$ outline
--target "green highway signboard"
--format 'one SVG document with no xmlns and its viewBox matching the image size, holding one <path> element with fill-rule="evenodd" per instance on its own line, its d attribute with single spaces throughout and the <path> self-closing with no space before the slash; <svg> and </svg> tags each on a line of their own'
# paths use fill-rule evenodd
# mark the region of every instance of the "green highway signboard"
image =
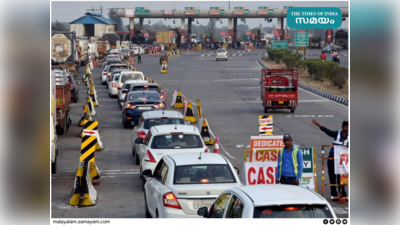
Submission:
<svg viewBox="0 0 400 225">
<path fill-rule="evenodd" d="M 148 7 L 136 7 L 135 10 L 135 14 L 138 15 L 149 15 L 150 13 L 150 11 Z"/>
<path fill-rule="evenodd" d="M 261 6 L 259 7 L 258 8 L 258 14 L 273 14 L 274 9 L 272 8 L 274 7 Z"/>
<path fill-rule="evenodd" d="M 201 12 L 199 12 L 199 7 L 185 7 L 185 14 L 192 14 L 197 15 Z"/>
<path fill-rule="evenodd" d="M 274 40 L 271 44 L 271 48 L 276 49 L 287 49 L 288 47 L 288 40 Z"/>
<path fill-rule="evenodd" d="M 246 15 L 249 14 L 249 7 L 234 7 L 234 14 Z"/>
<path fill-rule="evenodd" d="M 224 7 L 210 7 L 210 15 L 224 15 Z"/>
<path fill-rule="evenodd" d="M 300 46 L 308 46 L 309 44 L 309 33 L 307 32 L 302 33 L 300 32 L 296 32 L 295 35 L 295 39 L 294 43 L 295 47 Z"/>
<path fill-rule="evenodd" d="M 313 173 L 314 162 L 313 157 L 313 148 L 299 148 L 299 149 L 303 154 L 303 173 Z"/>
</svg>

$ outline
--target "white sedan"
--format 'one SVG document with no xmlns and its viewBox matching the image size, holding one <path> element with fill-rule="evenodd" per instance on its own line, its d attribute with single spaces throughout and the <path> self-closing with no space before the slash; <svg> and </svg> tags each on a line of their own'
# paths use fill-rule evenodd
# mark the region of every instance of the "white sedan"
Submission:
<svg viewBox="0 0 400 225">
<path fill-rule="evenodd" d="M 120 71 L 116 72 L 114 72 L 114 75 L 109 79 L 113 79 L 109 81 L 108 87 L 109 93 L 109 97 L 117 97 L 118 95 L 118 81 L 120 73 Z"/>
<path fill-rule="evenodd" d="M 217 48 L 216 55 L 216 61 L 218 61 L 220 59 L 225 59 L 226 61 L 228 60 L 227 53 L 228 53 L 226 49 L 224 48 L 219 48 L 218 50 Z"/>
<path fill-rule="evenodd" d="M 139 158 L 137 150 L 141 146 L 133 142 L 138 138 L 142 138 L 144 140 L 149 130 L 152 126 L 172 124 L 185 124 L 184 118 L 181 112 L 173 110 L 164 110 L 162 111 L 148 111 L 143 113 L 137 124 L 132 131 L 131 135 L 132 145 L 132 155 L 135 156 L 135 164 L 138 165 L 140 164 Z"/>
<path fill-rule="evenodd" d="M 326 199 L 308 188 L 292 185 L 270 184 L 266 185 L 255 185 L 236 187 L 228 189 L 221 193 L 210 208 L 204 207 L 198 209 L 198 215 L 208 218 L 289 218 L 336 218 L 334 211 Z"/>
<path fill-rule="evenodd" d="M 145 194 L 145 207 L 146 217 L 163 218 L 200 218 L 197 214 L 198 208 L 210 206 L 220 193 L 229 188 L 233 187 L 242 186 L 237 173 L 238 169 L 233 167 L 229 161 L 223 156 L 219 154 L 211 153 L 200 153 L 187 153 L 164 155 L 155 168 L 153 174 L 150 169 L 143 171 L 142 175 L 149 179 L 144 186 Z M 159 128 L 165 126 L 155 126 Z"/>
</svg>

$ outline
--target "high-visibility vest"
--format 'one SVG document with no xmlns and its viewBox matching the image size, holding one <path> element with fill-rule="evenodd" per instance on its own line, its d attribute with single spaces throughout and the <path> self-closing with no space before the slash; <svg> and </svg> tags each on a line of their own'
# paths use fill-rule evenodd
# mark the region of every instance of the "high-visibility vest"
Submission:
<svg viewBox="0 0 400 225">
<path fill-rule="evenodd" d="M 292 153 L 292 157 L 294 169 L 294 172 L 297 178 L 298 170 L 297 154 L 299 150 L 298 148 L 294 148 Z M 283 155 L 283 151 L 285 151 L 285 148 L 283 148 L 282 150 L 281 148 L 280 155 L 280 161 L 279 176 L 279 180 L 282 175 L 282 169 Z"/>
<path fill-rule="evenodd" d="M 348 139 L 349 135 L 344 139 L 342 139 L 341 135 L 341 131 L 338 131 L 338 133 L 336 137 L 333 141 L 332 145 L 347 145 L 348 143 Z M 334 148 L 332 146 L 329 153 L 331 156 L 334 152 Z"/>
</svg>

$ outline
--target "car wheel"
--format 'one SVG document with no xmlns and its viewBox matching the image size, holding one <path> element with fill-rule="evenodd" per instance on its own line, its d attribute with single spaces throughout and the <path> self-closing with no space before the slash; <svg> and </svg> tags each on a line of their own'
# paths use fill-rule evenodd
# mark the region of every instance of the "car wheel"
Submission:
<svg viewBox="0 0 400 225">
<path fill-rule="evenodd" d="M 134 152 L 135 156 L 135 164 L 138 165 L 140 164 L 140 159 L 137 153 L 135 151 L 137 150 L 134 150 L 135 154 Z"/>
<path fill-rule="evenodd" d="M 157 209 L 156 212 L 156 218 L 159 218 L 159 214 Z"/>
<path fill-rule="evenodd" d="M 228 59 L 225 60 L 228 61 Z"/>
<path fill-rule="evenodd" d="M 218 59 L 215 60 L 218 61 Z"/>
<path fill-rule="evenodd" d="M 291 110 L 291 113 L 294 113 L 295 109 L 293 107 Z"/>
<path fill-rule="evenodd" d="M 151 214 L 149 212 L 147 203 L 146 192 L 144 192 L 145 207 L 145 217 L 148 218 L 152 218 Z"/>
<path fill-rule="evenodd" d="M 264 113 L 267 113 L 268 112 L 268 108 L 266 107 L 264 107 Z"/>
<path fill-rule="evenodd" d="M 111 96 L 110 92 L 109 94 L 108 94 L 110 98 Z"/>
<path fill-rule="evenodd" d="M 133 143 L 132 150 L 132 156 L 135 156 L 136 154 L 135 149 L 134 145 L 135 146 Z"/>
<path fill-rule="evenodd" d="M 129 128 L 130 126 L 130 122 L 125 122 L 124 120 L 123 125 L 124 128 Z"/>
</svg>

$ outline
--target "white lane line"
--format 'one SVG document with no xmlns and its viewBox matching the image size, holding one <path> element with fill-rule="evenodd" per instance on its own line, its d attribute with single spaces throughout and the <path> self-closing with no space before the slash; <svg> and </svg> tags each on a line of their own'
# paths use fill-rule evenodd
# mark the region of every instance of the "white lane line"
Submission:
<svg viewBox="0 0 400 225">
<path fill-rule="evenodd" d="M 204 57 L 205 54 L 204 54 L 202 55 L 200 56 L 203 57 Z"/>
<path fill-rule="evenodd" d="M 242 56 L 242 54 L 239 54 L 239 56 Z"/>
<path fill-rule="evenodd" d="M 212 55 L 210 54 L 208 55 L 206 56 L 208 57 Z"/>
<path fill-rule="evenodd" d="M 236 56 L 236 54 L 231 55 L 234 56 Z"/>
</svg>

